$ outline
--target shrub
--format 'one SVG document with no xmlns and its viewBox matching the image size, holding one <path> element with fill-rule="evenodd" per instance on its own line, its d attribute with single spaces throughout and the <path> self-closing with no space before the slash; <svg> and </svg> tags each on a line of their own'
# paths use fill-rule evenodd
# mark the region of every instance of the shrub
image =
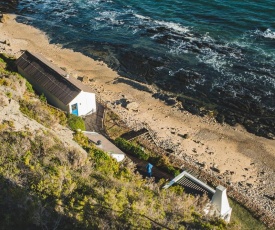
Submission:
<svg viewBox="0 0 275 230">
<path fill-rule="evenodd" d="M 3 86 L 1 85 L 5 86 L 9 86 L 10 84 L 10 82 L 5 78 L 0 78 L 0 86 Z"/>
<path fill-rule="evenodd" d="M 47 103 L 47 99 L 45 95 L 42 93 L 39 97 L 39 99 L 43 102 Z"/>
<path fill-rule="evenodd" d="M 12 93 L 11 92 L 7 92 L 6 95 L 8 98 L 12 98 Z"/>
<path fill-rule="evenodd" d="M 122 138 L 118 138 L 115 140 L 115 144 L 123 151 L 128 154 L 133 155 L 140 159 L 148 161 L 148 160 L 154 164 L 159 168 L 172 175 L 176 176 L 180 174 L 180 170 L 179 170 L 172 166 L 168 158 L 164 156 L 151 157 L 150 155 L 143 151 L 140 147 L 133 144 Z"/>
<path fill-rule="evenodd" d="M 66 126 L 67 124 L 67 119 L 68 121 L 66 113 L 63 111 L 53 107 L 51 107 L 47 105 L 48 108 L 50 112 L 54 117 L 58 118 L 59 122 L 59 124 L 64 125 L 62 126 Z"/>
<path fill-rule="evenodd" d="M 26 79 L 26 83 L 24 84 L 26 84 L 26 88 L 29 93 L 34 93 L 34 91 L 32 86 Z"/>
<path fill-rule="evenodd" d="M 139 158 L 140 159 L 144 160 L 148 160 L 149 159 L 149 155 L 144 152 L 139 146 L 134 145 L 131 143 L 122 138 L 117 138 L 115 141 L 116 145 L 120 148 L 127 153 L 135 156 Z"/>
<path fill-rule="evenodd" d="M 71 129 L 75 131 L 79 129 L 81 129 L 83 131 L 87 130 L 86 129 L 84 120 L 80 117 L 72 114 L 70 114 L 68 120 L 68 124 Z"/>
<path fill-rule="evenodd" d="M 34 119 L 41 124 L 47 127 L 51 127 L 57 123 L 59 122 L 58 117 L 52 114 L 51 113 L 49 107 L 45 104 L 43 104 L 39 101 L 24 100 L 20 100 L 19 102 L 20 106 L 20 111 L 32 119 Z"/>
</svg>

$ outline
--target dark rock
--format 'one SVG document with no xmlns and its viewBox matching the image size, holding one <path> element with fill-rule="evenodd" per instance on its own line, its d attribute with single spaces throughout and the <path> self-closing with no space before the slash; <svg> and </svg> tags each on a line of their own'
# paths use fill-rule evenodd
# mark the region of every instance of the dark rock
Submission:
<svg viewBox="0 0 275 230">
<path fill-rule="evenodd" d="M 164 150 L 170 154 L 175 152 L 171 149 L 166 149 Z"/>
<path fill-rule="evenodd" d="M 257 102 L 251 102 L 250 109 L 250 111 L 249 112 L 253 114 L 259 115 L 263 115 L 264 114 L 264 110 L 262 106 L 262 105 Z"/>
<path fill-rule="evenodd" d="M 245 120 L 244 123 L 245 128 L 250 132 L 255 133 L 259 133 L 259 132 L 261 128 L 261 124 L 258 124 L 251 120 Z"/>
<path fill-rule="evenodd" d="M 165 100 L 166 104 L 171 106 L 176 104 L 178 102 L 176 100 L 172 98 L 167 98 L 169 99 Z"/>
<path fill-rule="evenodd" d="M 183 105 L 185 102 L 185 98 L 181 96 L 179 96 L 175 99 L 178 100 L 180 103 L 181 101 Z"/>
<path fill-rule="evenodd" d="M 160 100 L 165 101 L 169 99 L 169 96 L 165 94 L 161 93 L 156 93 L 152 95 L 153 97 Z"/>
<path fill-rule="evenodd" d="M 192 82 L 200 77 L 200 74 L 197 73 L 193 71 L 185 70 L 181 69 L 174 73 L 175 80 L 176 79 L 182 83 L 187 84 L 191 83 Z"/>
<path fill-rule="evenodd" d="M 217 169 L 219 168 L 212 166 L 214 167 L 211 167 L 209 168 L 215 172 L 220 173 L 220 169 Z"/>
<path fill-rule="evenodd" d="M 237 121 L 236 123 L 235 116 L 231 113 L 229 113 L 225 115 L 225 122 L 232 126 L 236 125 Z"/>
<path fill-rule="evenodd" d="M 264 196 L 269 199 L 273 201 L 275 201 L 275 196 L 266 195 L 266 193 Z"/>
<path fill-rule="evenodd" d="M 225 119 L 224 115 L 219 113 L 216 118 L 217 121 L 222 124 L 224 123 Z"/>
<path fill-rule="evenodd" d="M 189 112 L 195 115 L 199 115 L 200 111 L 198 107 L 195 105 L 186 104 L 185 106 L 184 104 L 184 108 Z"/>
<path fill-rule="evenodd" d="M 188 139 L 189 138 L 189 134 L 178 134 L 178 136 L 183 137 L 181 138 Z"/>
<path fill-rule="evenodd" d="M 238 111 L 243 111 L 247 113 L 248 113 L 250 108 L 249 103 L 241 101 L 240 100 L 239 98 L 227 98 L 225 101 L 225 102 L 227 105 L 227 107 L 232 108 Z"/>
<path fill-rule="evenodd" d="M 242 182 L 238 182 L 238 185 L 242 187 L 243 185 L 243 183 Z"/>
</svg>

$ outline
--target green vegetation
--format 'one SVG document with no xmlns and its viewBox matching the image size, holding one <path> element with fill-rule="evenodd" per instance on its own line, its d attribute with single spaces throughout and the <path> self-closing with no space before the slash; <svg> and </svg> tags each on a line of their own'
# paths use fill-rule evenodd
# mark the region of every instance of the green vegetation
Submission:
<svg viewBox="0 0 275 230">
<path fill-rule="evenodd" d="M 58 123 L 62 124 L 66 124 L 67 121 L 65 113 L 57 109 L 50 107 L 49 106 L 34 98 L 35 99 L 29 100 L 27 100 L 23 99 L 19 101 L 20 107 L 20 111 L 29 117 L 35 120 L 40 123 L 46 127 L 52 127 L 56 124 Z"/>
<path fill-rule="evenodd" d="M 47 103 L 47 99 L 46 96 L 42 93 L 39 97 L 40 101 L 45 102 L 43 103 Z"/>
<path fill-rule="evenodd" d="M 80 117 L 73 114 L 70 114 L 68 117 L 68 124 L 71 129 L 75 131 L 79 129 L 83 131 L 87 130 L 86 129 L 84 120 Z"/>
<path fill-rule="evenodd" d="M 32 86 L 26 79 L 26 88 L 29 93 L 34 94 L 34 91 Z"/>
<path fill-rule="evenodd" d="M 6 92 L 6 94 L 8 98 L 12 98 L 12 93 L 10 92 Z"/>
<path fill-rule="evenodd" d="M 87 154 L 77 149 L 67 148 L 52 134 L 43 134 L 37 135 L 27 132 L 11 132 L 3 131 L 0 136 L 1 149 L 0 162 L 0 208 L 6 212 L 0 212 L 1 229 L 8 229 L 46 228 L 52 229 L 56 226 L 61 229 L 87 229 L 111 229 L 149 229 L 159 227 L 182 229 L 196 221 L 196 226 L 206 224 L 206 220 L 194 213 L 201 213 L 201 199 L 191 196 L 177 190 L 159 190 L 160 185 L 142 179 L 129 164 L 124 163 L 123 167 L 105 153 L 81 138 L 81 134 L 77 134 L 76 139 L 79 139 L 88 151 Z M 216 222 L 208 226 L 214 227 Z"/>
<path fill-rule="evenodd" d="M 144 160 L 148 160 L 149 159 L 149 155 L 144 152 L 140 147 L 129 142 L 122 138 L 118 138 L 115 140 L 115 144 L 122 150 L 126 153 L 131 154 L 135 156 L 140 159 Z"/>
<path fill-rule="evenodd" d="M 250 212 L 235 201 L 229 199 L 229 203 L 232 208 L 233 211 L 232 212 L 231 221 L 237 223 L 240 227 L 240 229 L 250 230 L 252 225 L 253 227 L 253 229 L 262 230 L 267 230 L 267 228 L 259 221 L 252 216 Z"/>
<path fill-rule="evenodd" d="M 15 58 L 10 56 L 3 53 L 0 53 L 0 69 L 1 73 L 5 73 L 12 72 L 16 70 L 15 65 Z"/>
<path fill-rule="evenodd" d="M 65 112 L 51 106 L 46 103 L 46 98 L 43 94 L 38 97 L 34 92 L 32 86 L 29 82 L 25 80 L 25 88 L 26 90 L 23 97 L 19 99 L 20 111 L 32 119 L 36 120 L 38 122 L 46 127 L 52 127 L 57 124 L 66 125 L 68 121 L 67 117 L 65 113 Z"/>
<path fill-rule="evenodd" d="M 124 133 L 128 131 L 129 131 L 129 129 L 122 121 L 117 114 L 116 114 L 110 110 L 105 110 L 104 125 L 106 132 L 110 138 L 114 140 Z"/>
<path fill-rule="evenodd" d="M 152 163 L 159 168 L 175 176 L 181 173 L 180 172 L 180 171 L 174 167 L 172 165 L 170 162 L 168 157 L 154 154 L 147 151 L 147 152 L 143 149 L 137 143 L 129 142 L 122 138 L 116 138 L 115 143 L 120 149 L 126 153 L 134 156 L 140 159 L 148 161 Z"/>
</svg>

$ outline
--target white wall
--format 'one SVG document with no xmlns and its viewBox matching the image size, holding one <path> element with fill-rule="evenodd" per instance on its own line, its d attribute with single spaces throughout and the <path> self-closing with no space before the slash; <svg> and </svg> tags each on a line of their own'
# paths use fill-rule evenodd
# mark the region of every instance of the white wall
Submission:
<svg viewBox="0 0 275 230">
<path fill-rule="evenodd" d="M 229 205 L 229 204 L 226 192 L 226 188 L 220 185 L 216 187 L 216 191 L 212 198 L 211 202 L 217 209 L 219 216 L 227 222 L 230 222 L 231 215 L 232 209 Z"/>
<path fill-rule="evenodd" d="M 96 112 L 96 101 L 95 94 L 81 91 L 69 104 L 69 112 L 72 113 L 71 106 L 72 105 L 76 103 L 78 104 L 78 116 L 81 116 L 88 115 L 88 114 Z"/>
</svg>

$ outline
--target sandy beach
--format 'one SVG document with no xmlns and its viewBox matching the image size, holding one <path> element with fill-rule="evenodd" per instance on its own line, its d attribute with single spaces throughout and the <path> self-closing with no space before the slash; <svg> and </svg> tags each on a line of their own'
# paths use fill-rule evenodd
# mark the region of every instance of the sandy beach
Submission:
<svg viewBox="0 0 275 230">
<path fill-rule="evenodd" d="M 0 52 L 10 54 L 19 57 L 24 50 L 39 53 L 58 66 L 64 68 L 71 76 L 83 78 L 83 82 L 91 87 L 99 97 L 131 127 L 135 128 L 144 123 L 148 124 L 155 133 L 161 147 L 172 149 L 177 157 L 203 165 L 206 170 L 218 169 L 216 173 L 229 183 L 237 187 L 243 193 L 263 204 L 267 210 L 275 212 L 274 196 L 275 179 L 274 175 L 275 167 L 275 140 L 259 137 L 247 132 L 242 126 L 238 125 L 233 127 L 225 124 L 219 124 L 212 118 L 208 116 L 202 117 L 194 116 L 186 111 L 180 110 L 177 105 L 171 106 L 166 105 L 158 99 L 154 98 L 151 94 L 158 91 L 155 87 L 138 83 L 119 75 L 102 62 L 96 61 L 80 53 L 65 49 L 58 44 L 50 44 L 46 34 L 32 27 L 15 22 L 16 15 L 5 15 L 4 22 L 0 24 Z M 128 101 L 128 107 L 124 107 L 119 103 L 122 99 Z M 188 138 L 182 138 L 186 133 Z"/>
</svg>

